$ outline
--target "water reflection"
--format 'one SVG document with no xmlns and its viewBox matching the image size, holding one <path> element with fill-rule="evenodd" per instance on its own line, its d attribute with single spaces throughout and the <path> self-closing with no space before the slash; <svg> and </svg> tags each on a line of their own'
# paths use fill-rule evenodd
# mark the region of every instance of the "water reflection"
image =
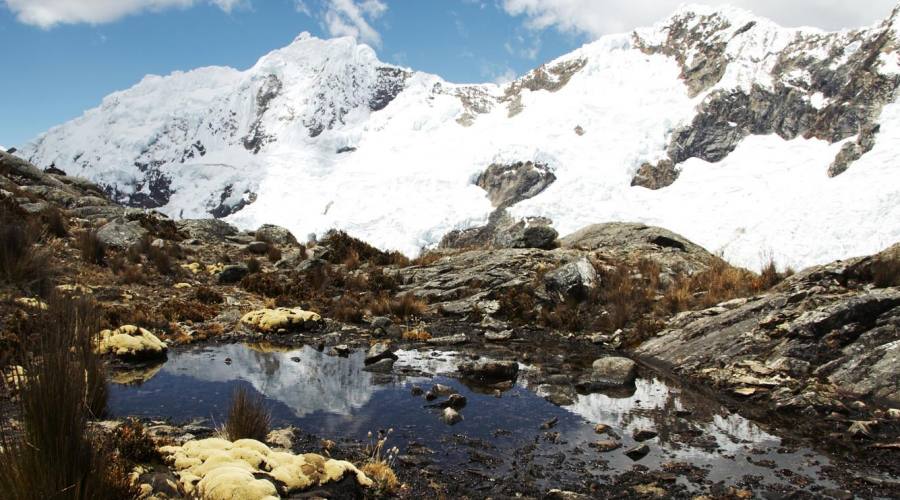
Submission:
<svg viewBox="0 0 900 500">
<path fill-rule="evenodd" d="M 321 411 L 339 415 L 349 415 L 369 402 L 374 392 L 380 390 L 380 386 L 374 384 L 371 373 L 362 371 L 364 352 L 358 351 L 345 358 L 327 355 L 308 347 L 298 350 L 284 350 L 260 348 L 258 346 L 226 345 L 210 350 L 190 351 L 171 356 L 171 360 L 162 368 L 165 374 L 188 376 L 199 381 L 216 382 L 246 381 L 267 398 L 283 403 L 298 417 Z"/>
</svg>

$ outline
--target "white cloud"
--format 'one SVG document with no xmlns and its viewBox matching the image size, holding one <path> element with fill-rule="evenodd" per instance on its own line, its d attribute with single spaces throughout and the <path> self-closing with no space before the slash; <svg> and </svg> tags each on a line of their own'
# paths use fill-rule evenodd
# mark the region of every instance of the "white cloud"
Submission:
<svg viewBox="0 0 900 500">
<path fill-rule="evenodd" d="M 562 32 L 581 34 L 593 37 L 611 33 L 626 32 L 641 26 L 647 26 L 666 17 L 685 1 L 681 0 L 563 0 L 501 0 L 502 8 L 511 15 L 524 15 L 528 28 L 539 29 L 554 28 Z M 868 0 L 862 1 L 828 0 L 700 0 L 700 3 L 716 5 L 728 4 L 743 8 L 787 26 L 813 26 L 832 30 L 870 25 L 886 17 L 897 4 L 897 0 Z"/>
<path fill-rule="evenodd" d="M 15 14 L 20 22 L 47 29 L 59 24 L 72 24 L 79 23 L 100 24 L 114 21 L 126 16 L 146 11 L 159 11 L 171 8 L 185 8 L 202 3 L 208 3 L 216 6 L 227 12 L 245 4 L 247 0 L 3 0 L 9 10 Z"/>
<path fill-rule="evenodd" d="M 360 41 L 379 47 L 381 43 L 381 35 L 372 27 L 371 22 L 377 19 L 387 11 L 387 6 L 382 0 L 327 0 L 324 4 L 323 25 L 331 36 L 351 36 Z"/>
<path fill-rule="evenodd" d="M 513 81 L 517 78 L 516 72 L 512 69 L 508 67 L 499 74 L 494 75 L 493 82 L 499 85 L 503 85 Z"/>
</svg>

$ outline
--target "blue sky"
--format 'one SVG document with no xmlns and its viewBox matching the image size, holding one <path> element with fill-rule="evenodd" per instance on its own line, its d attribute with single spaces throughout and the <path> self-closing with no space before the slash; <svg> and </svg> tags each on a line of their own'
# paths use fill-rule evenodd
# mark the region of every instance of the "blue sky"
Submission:
<svg viewBox="0 0 900 500">
<path fill-rule="evenodd" d="M 211 65 L 227 65 L 244 70 L 267 52 L 290 43 L 297 34 L 306 30 L 317 36 L 353 35 L 374 47 L 382 60 L 437 74 L 453 82 L 505 81 L 605 33 L 624 31 L 662 19 L 679 4 L 680 0 L 33 0 L 0 0 L 0 55 L 4 69 L 0 84 L 0 144 L 8 147 L 24 143 L 50 127 L 70 119 L 99 104 L 103 96 L 137 83 L 146 73 L 161 74 Z M 897 0 L 867 0 L 865 7 L 853 6 L 853 2 L 822 0 L 730 0 L 786 24 L 809 24 L 831 29 L 872 23 L 888 13 Z"/>
</svg>

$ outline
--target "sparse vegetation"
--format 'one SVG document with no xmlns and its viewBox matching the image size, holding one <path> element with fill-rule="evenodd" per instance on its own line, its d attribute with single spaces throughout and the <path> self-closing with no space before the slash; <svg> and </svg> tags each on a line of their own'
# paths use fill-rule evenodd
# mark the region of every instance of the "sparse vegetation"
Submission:
<svg viewBox="0 0 900 500">
<path fill-rule="evenodd" d="M 137 493 L 131 485 L 118 455 L 88 435 L 87 424 L 92 415 L 97 415 L 99 405 L 105 407 L 105 380 L 99 363 L 89 346 L 96 327 L 96 315 L 91 304 L 85 300 L 72 301 L 55 297 L 42 317 L 43 332 L 33 343 L 19 342 L 20 346 L 35 345 L 31 352 L 20 351 L 19 357 L 25 372 L 25 380 L 21 381 L 17 406 L 22 425 L 21 430 L 11 428 L 5 420 L 0 425 L 0 490 L 5 498 L 16 499 L 70 498 L 75 499 L 110 499 L 133 498 Z"/>
<path fill-rule="evenodd" d="M 234 441 L 240 439 L 253 439 L 264 442 L 269 431 L 271 423 L 271 416 L 261 395 L 253 395 L 243 386 L 234 391 L 229 411 L 226 419 L 224 431 L 228 439 Z"/>
<path fill-rule="evenodd" d="M 368 435 L 370 442 L 365 450 L 370 457 L 361 469 L 374 483 L 372 494 L 376 497 L 383 497 L 395 495 L 401 485 L 393 469 L 394 463 L 399 452 L 397 446 L 386 450 L 386 442 L 393 430 L 392 428 L 386 431 L 380 429 L 375 436 L 370 431 Z"/>
<path fill-rule="evenodd" d="M 105 263 L 107 247 L 99 238 L 95 230 L 87 230 L 79 233 L 76 244 L 84 261 L 92 264 L 101 265 Z"/>
<path fill-rule="evenodd" d="M 52 236 L 60 238 L 66 237 L 69 233 L 68 228 L 68 224 L 65 216 L 59 208 L 55 207 L 51 207 L 41 214 L 41 218 L 47 233 Z"/>
<path fill-rule="evenodd" d="M 251 257 L 247 262 L 247 268 L 250 274 L 255 274 L 260 272 L 262 267 L 260 261 L 254 257 Z"/>
<path fill-rule="evenodd" d="M 44 295 L 49 292 L 52 270 L 49 260 L 49 252 L 42 248 L 35 248 L 35 233 L 25 219 L 18 217 L 4 205 L 0 207 L 0 282 L 15 285 L 29 292 Z"/>
<path fill-rule="evenodd" d="M 158 449 L 155 442 L 147 433 L 142 423 L 138 419 L 130 418 L 124 421 L 112 434 L 111 440 L 113 445 L 121 454 L 124 459 L 132 463 L 149 463 L 158 462 L 162 460 Z"/>
</svg>

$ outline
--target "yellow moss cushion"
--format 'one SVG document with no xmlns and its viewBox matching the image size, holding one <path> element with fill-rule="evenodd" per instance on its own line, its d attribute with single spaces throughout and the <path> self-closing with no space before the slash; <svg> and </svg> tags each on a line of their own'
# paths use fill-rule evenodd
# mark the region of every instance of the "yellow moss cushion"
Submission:
<svg viewBox="0 0 900 500">
<path fill-rule="evenodd" d="M 272 481 L 258 478 L 267 476 L 283 483 L 289 494 L 342 479 L 346 473 L 354 474 L 358 483 L 366 488 L 373 483 L 366 475 L 349 462 L 325 458 L 316 454 L 295 455 L 288 452 L 274 451 L 264 444 L 255 440 L 245 439 L 232 442 L 221 438 L 211 438 L 202 440 L 190 441 L 181 446 L 167 446 L 160 449 L 167 461 L 175 470 L 187 494 L 196 493 L 200 498 L 220 500 L 267 500 L 279 497 Z"/>
<path fill-rule="evenodd" d="M 322 318 L 319 314 L 298 308 L 279 308 L 275 309 L 261 309 L 249 312 L 242 317 L 241 322 L 246 325 L 252 327 L 261 332 L 267 333 L 284 329 L 284 330 L 301 329 L 321 322 Z"/>
<path fill-rule="evenodd" d="M 150 332 L 142 328 L 132 325 L 126 325 L 114 330 L 101 330 L 97 350 L 98 354 L 113 354 L 120 357 L 152 357 L 159 356 L 165 353 L 167 349 L 166 344 Z"/>
</svg>

